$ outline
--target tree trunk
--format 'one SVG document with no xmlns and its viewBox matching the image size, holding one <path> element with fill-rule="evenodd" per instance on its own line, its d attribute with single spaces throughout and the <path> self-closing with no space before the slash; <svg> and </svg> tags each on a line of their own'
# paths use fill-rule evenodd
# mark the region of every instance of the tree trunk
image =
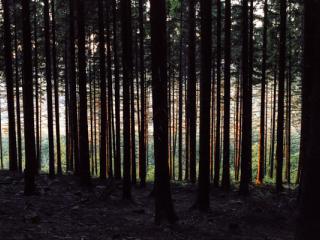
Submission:
<svg viewBox="0 0 320 240">
<path fill-rule="evenodd" d="M 210 90 L 211 82 L 211 52 L 212 45 L 211 40 L 212 40 L 211 33 L 212 35 L 211 15 L 211 1 L 207 0 L 201 0 L 200 3 L 201 29 L 200 31 L 201 39 L 200 49 L 201 57 L 201 67 L 200 90 L 200 150 L 199 173 L 199 178 L 198 182 L 199 186 L 197 200 L 197 208 L 202 211 L 208 211 L 210 207 L 209 192 L 210 194 L 210 160 L 209 162 L 210 154 L 210 132 L 208 131 L 210 128 L 210 100 L 211 88 Z"/>
<path fill-rule="evenodd" d="M 87 92 L 86 66 L 85 43 L 85 19 L 84 4 L 83 0 L 78 0 L 76 4 L 77 8 L 78 36 L 78 62 L 79 74 L 78 78 L 79 84 L 80 105 L 79 106 L 79 127 L 80 161 L 80 180 L 82 185 L 87 186 L 91 185 L 90 172 L 89 150 L 88 135 L 88 130 L 87 107 Z"/>
<path fill-rule="evenodd" d="M 52 82 L 51 61 L 51 57 L 50 30 L 50 25 L 49 6 L 49 2 L 48 0 L 44 0 L 44 10 L 43 8 L 44 14 L 45 36 L 45 57 L 46 61 L 45 74 L 46 81 L 47 103 L 48 125 L 48 130 L 49 152 L 49 175 L 51 178 L 54 177 L 55 173 L 54 145 L 53 126 L 53 113 L 52 106 L 53 108 L 52 95 Z"/>
<path fill-rule="evenodd" d="M 70 41 L 69 47 L 70 69 L 70 121 L 72 137 L 73 159 L 71 169 L 75 169 L 74 170 L 75 175 L 79 175 L 80 171 L 79 156 L 79 147 L 78 122 L 77 99 L 77 94 L 76 77 L 75 54 L 75 25 L 74 27 L 75 16 L 74 10 L 75 4 L 75 0 L 70 0 L 69 4 L 70 8 L 69 17 L 69 24 L 70 37 L 69 35 Z M 74 167 L 73 165 L 74 162 Z"/>
<path fill-rule="evenodd" d="M 265 158 L 265 123 L 266 123 L 265 119 L 266 113 L 265 115 L 265 110 L 266 102 L 265 104 L 266 96 L 266 71 L 267 49 L 267 35 L 268 13 L 268 0 L 265 0 L 264 5 L 264 17 L 263 36 L 262 57 L 262 66 L 261 87 L 261 101 L 260 122 L 260 130 L 259 143 L 258 164 L 258 171 L 256 181 L 257 185 L 263 183 L 264 174 Z"/>
<path fill-rule="evenodd" d="M 196 57 L 195 53 L 196 49 L 196 39 L 195 32 L 196 28 L 195 11 L 195 0 L 190 0 L 189 3 L 189 56 L 188 79 L 188 114 L 189 118 L 188 122 L 189 132 L 189 159 L 190 177 L 190 181 L 194 184 L 196 181 L 196 117 L 196 74 L 196 67 L 195 63 Z"/>
<path fill-rule="evenodd" d="M 9 171 L 17 171 L 18 169 L 17 155 L 16 136 L 15 116 L 14 105 L 14 97 L 13 82 L 12 51 L 11 41 L 12 41 L 11 31 L 10 14 L 10 4 L 8 0 L 2 0 L 3 11 L 4 31 L 4 55 L 5 69 L 6 85 L 7 95 L 8 117 L 8 124 L 9 146 Z"/>
<path fill-rule="evenodd" d="M 286 58 L 285 60 L 286 54 L 286 0 L 280 0 L 280 35 L 279 70 L 279 83 L 278 108 L 277 131 L 277 136 L 276 159 L 276 187 L 277 191 L 281 191 L 283 188 L 282 184 L 283 168 L 283 152 L 284 120 L 284 88 L 285 78 Z"/>
<path fill-rule="evenodd" d="M 215 141 L 215 145 L 214 172 L 214 177 L 213 184 L 214 188 L 219 186 L 220 176 L 220 171 L 221 151 L 220 147 L 221 139 L 221 89 L 221 0 L 217 0 L 217 70 L 216 68 L 217 76 L 217 82 L 216 87 L 217 91 L 216 108 L 216 128 Z"/>
<path fill-rule="evenodd" d="M 177 219 L 174 210 L 171 195 L 169 175 L 168 156 L 168 115 L 167 82 L 167 58 L 166 51 L 167 47 L 166 30 L 166 8 L 165 0 L 150 0 L 151 6 L 150 12 L 151 18 L 151 43 L 152 65 L 152 83 L 154 134 L 155 171 L 155 219 L 156 223 L 160 223 L 162 219 L 166 219 L 173 224 Z"/>
<path fill-rule="evenodd" d="M 104 21 L 103 0 L 98 1 L 99 35 L 99 46 L 100 80 L 100 92 L 101 90 L 100 97 L 101 106 L 100 139 L 100 173 L 99 175 L 101 179 L 105 179 L 106 177 L 106 135 L 107 112 L 106 107 L 106 78 L 105 55 L 105 40 Z"/>
<path fill-rule="evenodd" d="M 231 33 L 231 4 L 230 0 L 226 0 L 225 5 L 225 48 L 224 50 L 225 52 L 224 84 L 224 127 L 223 162 L 222 188 L 225 190 L 230 190 L 230 96 L 230 70 L 231 48 L 231 41 L 230 37 Z"/>
<path fill-rule="evenodd" d="M 320 119 L 320 115 L 318 110 L 320 102 L 320 80 L 319 82 L 320 74 L 319 68 L 320 56 L 320 49 L 319 45 L 320 37 L 320 30 L 319 25 L 315 25 L 320 19 L 319 13 L 320 9 L 320 2 L 316 1 L 305 1 L 304 10 L 305 14 L 304 21 L 304 75 L 302 79 L 302 105 L 303 109 L 302 113 L 303 137 L 304 142 L 302 152 L 303 172 L 301 181 L 300 198 L 300 209 L 297 225 L 296 240 L 310 240 L 319 238 L 320 212 L 320 196 L 318 188 L 319 182 L 318 172 L 320 167 L 319 154 L 319 141 L 320 127 L 319 123 Z"/>
<path fill-rule="evenodd" d="M 30 0 L 22 0 L 22 8 L 23 30 L 23 42 L 22 46 L 23 50 L 23 100 L 24 122 L 25 151 L 25 161 L 26 165 L 25 172 L 25 182 L 24 195 L 31 195 L 35 193 L 35 172 L 34 172 L 36 161 L 35 145 L 34 124 L 33 90 L 32 65 L 31 58 L 32 60 L 31 34 L 30 13 Z"/>
<path fill-rule="evenodd" d="M 116 143 L 115 162 L 114 166 L 115 176 L 116 180 L 121 178 L 121 149 L 120 142 L 121 144 L 120 125 L 120 82 L 119 71 L 118 52 L 118 48 L 117 27 L 117 1 L 113 0 L 112 4 L 113 18 L 113 42 L 114 66 L 115 88 L 115 108 L 116 130 Z"/>
<path fill-rule="evenodd" d="M 56 42 L 56 31 L 55 10 L 55 0 L 51 0 L 51 4 L 52 26 L 52 58 L 53 64 L 52 62 L 53 68 L 54 92 L 55 106 L 55 111 L 56 133 L 56 139 L 57 161 L 57 174 L 61 175 L 62 173 L 61 153 L 60 134 L 60 123 L 59 102 L 59 93 L 58 72 L 59 72 L 57 59 Z"/>
<path fill-rule="evenodd" d="M 123 132 L 124 150 L 123 173 L 123 199 L 131 199 L 131 178 L 130 174 L 131 170 L 131 151 L 130 126 L 130 85 L 133 79 L 132 64 L 132 35 L 131 12 L 131 0 L 121 0 L 120 3 L 121 12 L 122 40 L 122 46 L 123 50 L 122 53 L 123 75 Z"/>
<path fill-rule="evenodd" d="M 243 0 L 242 3 L 242 63 L 242 88 L 243 102 L 242 127 L 241 166 L 240 191 L 240 195 L 245 195 L 249 194 L 249 190 L 250 174 L 249 175 L 250 166 L 249 168 L 251 153 L 251 130 L 250 121 L 251 117 L 250 112 L 251 104 L 249 89 L 250 89 L 249 85 L 250 85 L 249 77 L 248 52 L 248 0 Z"/>
</svg>

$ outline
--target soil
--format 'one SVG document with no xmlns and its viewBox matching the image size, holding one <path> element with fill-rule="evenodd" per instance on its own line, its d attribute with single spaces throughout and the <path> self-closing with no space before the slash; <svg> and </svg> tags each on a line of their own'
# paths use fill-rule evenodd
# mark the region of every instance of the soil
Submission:
<svg viewBox="0 0 320 240">
<path fill-rule="evenodd" d="M 101 181 L 93 178 L 93 186 L 91 190 L 80 188 L 77 178 L 70 176 L 60 176 L 52 180 L 45 175 L 37 176 L 37 184 L 38 194 L 34 196 L 23 196 L 24 179 L 22 175 L 1 171 L 0 176 L 0 240 L 43 240 L 75 239 L 79 240 L 140 239 L 194 239 L 231 240 L 285 240 L 294 239 L 296 211 L 297 212 L 296 191 L 288 189 L 280 194 L 274 193 L 274 186 L 252 186 L 250 197 L 243 198 L 239 196 L 236 186 L 229 194 L 213 188 L 211 192 L 211 212 L 203 213 L 190 209 L 194 202 L 198 187 L 185 183 L 172 183 L 172 191 L 176 212 L 179 218 L 178 223 L 173 225 L 166 223 L 159 225 L 154 224 L 154 200 L 150 195 L 152 184 L 148 184 L 146 188 L 132 187 L 133 201 L 122 201 L 121 181 Z"/>
</svg>

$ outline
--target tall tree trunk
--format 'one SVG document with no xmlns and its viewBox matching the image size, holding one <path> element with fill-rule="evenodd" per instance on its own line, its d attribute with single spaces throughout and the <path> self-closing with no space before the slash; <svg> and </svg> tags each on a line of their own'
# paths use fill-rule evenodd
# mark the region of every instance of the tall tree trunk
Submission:
<svg viewBox="0 0 320 240">
<path fill-rule="evenodd" d="M 24 195 L 31 195 L 35 193 L 35 172 L 34 172 L 36 161 L 35 145 L 34 124 L 33 90 L 32 65 L 32 63 L 30 60 L 32 58 L 31 35 L 30 12 L 30 0 L 22 0 L 22 8 L 23 30 L 23 42 L 22 46 L 23 50 L 23 100 L 24 122 L 25 151 L 25 161 L 26 165 L 25 172 L 25 182 Z"/>
<path fill-rule="evenodd" d="M 151 20 L 151 43 L 152 65 L 152 85 L 153 107 L 154 135 L 155 170 L 155 219 L 156 223 L 160 223 L 162 219 L 166 219 L 170 222 L 174 222 L 178 219 L 175 214 L 171 197 L 168 160 L 168 110 L 167 87 L 167 58 L 166 51 L 167 47 L 166 30 L 166 7 L 165 0 L 150 0 L 151 6 L 150 10 Z"/>
<path fill-rule="evenodd" d="M 248 55 L 248 0 L 243 0 L 242 3 L 242 62 L 241 60 L 242 66 L 242 87 L 243 103 L 242 126 L 241 163 L 240 193 L 241 194 L 246 196 L 249 192 L 250 173 L 249 175 L 250 168 L 249 165 L 250 164 L 251 150 L 251 130 L 250 121 L 251 117 L 250 112 L 251 114 L 250 107 L 251 109 L 250 91 L 249 69 L 248 60 L 249 60 Z"/>
<path fill-rule="evenodd" d="M 304 75 L 302 78 L 302 105 L 303 109 L 302 114 L 303 138 L 304 142 L 302 151 L 303 171 L 301 182 L 300 197 L 300 207 L 296 236 L 296 240 L 310 240 L 319 238 L 320 212 L 320 195 L 318 190 L 319 182 L 318 172 L 320 167 L 319 154 L 320 115 L 318 110 L 320 102 L 319 94 L 320 90 L 320 73 L 319 69 L 320 57 L 320 49 L 319 45 L 320 37 L 320 28 L 317 24 L 320 20 L 319 12 L 320 10 L 320 2 L 316 1 L 305 1 L 304 10 L 305 14 L 304 19 Z"/>
<path fill-rule="evenodd" d="M 284 88 L 285 78 L 286 58 L 285 60 L 286 54 L 286 0 L 280 0 L 280 35 L 279 70 L 279 85 L 278 108 L 277 131 L 277 136 L 276 159 L 276 187 L 277 191 L 281 191 L 283 188 L 282 184 L 283 168 L 283 142 L 284 124 Z"/>
<path fill-rule="evenodd" d="M 130 126 L 130 85 L 133 79 L 132 64 L 132 35 L 131 12 L 131 0 L 120 0 L 121 18 L 122 34 L 122 46 L 123 50 L 122 53 L 123 75 L 123 132 L 124 150 L 123 173 L 123 199 L 131 199 L 131 178 L 130 174 L 131 170 L 131 151 Z"/>
<path fill-rule="evenodd" d="M 55 0 L 51 0 L 51 5 L 52 27 L 52 58 L 53 72 L 54 90 L 55 108 L 56 138 L 57 163 L 57 174 L 62 174 L 61 152 L 60 135 L 60 123 L 59 102 L 59 93 L 58 72 L 59 72 L 57 59 L 56 40 L 56 31 L 55 10 Z"/>
<path fill-rule="evenodd" d="M 140 102 L 141 100 L 141 123 L 139 137 L 139 153 L 140 161 L 139 167 L 140 171 L 140 183 L 141 187 L 145 187 L 146 175 L 146 138 L 146 122 L 146 111 L 145 106 L 146 108 L 145 97 L 146 99 L 145 92 L 145 67 L 144 54 L 145 56 L 144 43 L 145 34 L 144 27 L 144 0 L 139 0 L 139 34 L 140 66 L 140 79 L 141 97 Z"/>
<path fill-rule="evenodd" d="M 111 6 L 109 2 L 110 1 L 107 1 L 106 8 L 106 33 L 107 53 L 107 69 L 108 89 L 108 135 L 109 141 L 108 145 L 109 149 L 109 158 L 108 175 L 109 177 L 113 177 L 114 173 L 113 172 L 113 161 L 112 163 L 113 157 L 112 145 L 113 143 L 112 133 L 113 125 L 112 113 L 113 105 L 113 96 L 112 75 L 112 68 L 111 64 L 112 64 L 111 54 L 110 25 L 109 26 L 110 12 Z"/>
<path fill-rule="evenodd" d="M 36 4 L 34 1 L 33 5 L 33 9 L 34 13 L 33 19 L 34 37 L 34 63 L 35 93 L 35 101 L 36 107 L 35 105 L 36 113 L 36 159 L 36 169 L 35 169 L 37 173 L 41 170 L 41 152 L 40 127 L 39 120 L 40 116 L 39 107 L 39 95 L 40 89 L 39 91 L 40 86 L 39 82 L 38 63 L 38 39 L 37 34 L 38 28 L 37 30 L 38 25 L 37 18 L 37 11 Z M 40 99 L 41 101 L 41 96 Z M 19 105 L 20 107 L 20 102 Z M 20 112 L 19 115 L 20 117 Z"/>
<path fill-rule="evenodd" d="M 211 0 L 200 0 L 200 8 L 201 26 L 200 30 L 201 42 L 200 46 L 201 60 L 201 67 L 200 90 L 200 150 L 199 173 L 199 177 L 198 184 L 199 186 L 197 200 L 197 207 L 202 211 L 206 211 L 209 209 L 210 205 L 209 195 L 210 191 L 210 160 L 209 162 L 210 154 L 210 132 L 208 131 L 210 128 L 210 100 L 211 88 L 210 90 L 211 82 L 211 57 L 212 41 L 211 8 Z"/>
<path fill-rule="evenodd" d="M 182 182 L 182 124 L 183 118 L 182 120 L 183 114 L 183 78 L 184 74 L 183 63 L 183 17 L 184 1 L 182 0 L 180 4 L 180 31 L 180 35 L 179 64 L 179 115 L 179 127 L 178 131 L 179 131 L 178 137 L 179 135 L 178 144 L 178 180 Z"/>
<path fill-rule="evenodd" d="M 189 159 L 190 177 L 190 181 L 195 184 L 196 180 L 196 118 L 197 120 L 196 113 L 196 67 L 195 63 L 196 57 L 195 53 L 196 49 L 196 41 L 195 32 L 196 28 L 195 11 L 195 0 L 190 0 L 189 3 L 189 56 L 188 79 L 188 114 L 189 120 L 188 118 L 189 136 Z"/>
<path fill-rule="evenodd" d="M 287 94 L 286 115 L 286 143 L 285 147 L 286 163 L 286 179 L 290 187 L 291 181 L 291 124 L 292 116 L 291 118 L 292 98 L 292 92 L 291 94 L 292 88 L 292 44 L 291 33 L 289 33 L 288 36 L 288 63 L 287 84 Z"/>
<path fill-rule="evenodd" d="M 79 83 L 79 93 L 80 97 L 79 116 L 79 127 L 80 161 L 80 180 L 82 185 L 87 186 L 91 185 L 90 170 L 89 150 L 88 135 L 88 130 L 87 107 L 87 91 L 86 67 L 85 44 L 85 19 L 84 4 L 83 0 L 78 0 L 76 4 L 77 8 L 78 42 L 78 59 L 79 77 L 78 75 Z"/>
<path fill-rule="evenodd" d="M 268 13 L 268 0 L 265 0 L 264 5 L 264 17 L 263 36 L 262 57 L 262 66 L 261 87 L 261 101 L 260 122 L 260 130 L 259 143 L 258 164 L 258 171 L 257 176 L 256 183 L 259 184 L 263 183 L 264 174 L 265 158 L 265 123 L 266 123 L 265 119 L 266 113 L 265 115 L 266 97 L 266 75 L 267 41 L 267 35 Z"/>
<path fill-rule="evenodd" d="M 216 68 L 217 76 L 217 82 L 216 87 L 217 91 L 216 108 L 216 128 L 215 141 L 215 145 L 214 170 L 214 177 L 213 184 L 216 188 L 217 187 L 219 186 L 220 176 L 220 170 L 221 148 L 220 150 L 221 143 L 221 109 L 221 0 L 217 0 L 217 70 Z"/>
<path fill-rule="evenodd" d="M 17 171 L 18 169 L 17 155 L 16 136 L 15 116 L 14 103 L 13 77 L 12 56 L 12 48 L 11 44 L 12 38 L 11 34 L 10 11 L 10 4 L 8 0 L 2 0 L 3 11 L 4 29 L 4 51 L 5 71 L 6 83 L 7 97 L 8 115 L 9 149 L 9 167 L 10 171 Z"/>
<path fill-rule="evenodd" d="M 69 28 L 70 34 L 69 38 L 70 42 L 69 47 L 70 69 L 70 121 L 72 137 L 73 159 L 71 169 L 75 168 L 74 169 L 75 175 L 79 175 L 80 171 L 79 156 L 79 143 L 78 122 L 77 99 L 76 73 L 75 56 L 75 13 L 74 9 L 75 5 L 75 0 L 70 0 L 69 4 L 70 8 L 69 17 Z M 73 165 L 74 162 L 74 167 Z"/>
<path fill-rule="evenodd" d="M 249 103 L 248 109 L 250 117 L 248 120 L 249 121 L 248 126 L 249 126 L 248 130 L 250 134 L 248 142 L 252 145 L 252 98 L 253 96 L 252 89 L 254 69 L 254 0 L 250 0 L 250 7 L 249 14 L 250 12 L 249 19 L 250 23 L 249 24 L 249 42 L 248 40 L 249 47 L 248 66 L 249 64 L 248 73 L 248 95 L 249 93 L 248 101 L 249 99 L 248 105 Z M 248 159 L 249 163 L 248 166 L 249 182 L 251 185 L 252 181 L 252 149 L 249 154 L 249 158 Z"/>
<path fill-rule="evenodd" d="M 118 52 L 118 48 L 117 27 L 117 1 L 113 0 L 112 4 L 113 20 L 113 42 L 114 66 L 115 88 L 115 108 L 116 130 L 116 143 L 115 162 L 114 166 L 115 176 L 116 180 L 121 178 L 121 149 L 120 142 L 121 144 L 120 123 L 120 82 L 119 71 Z"/>
<path fill-rule="evenodd" d="M 230 37 L 231 33 L 231 4 L 230 0 L 226 0 L 225 5 L 225 27 L 224 25 L 225 31 L 225 57 L 224 62 L 225 60 L 224 77 L 224 127 L 223 162 L 222 188 L 225 190 L 230 190 L 230 96 L 230 70 L 231 48 L 231 41 Z"/>
<path fill-rule="evenodd" d="M 274 175 L 274 157 L 275 141 L 275 137 L 276 119 L 276 111 L 277 87 L 277 68 L 275 65 L 274 75 L 274 79 L 273 98 L 272 117 L 271 129 L 270 150 L 270 168 L 269 175 L 272 179 Z"/>
<path fill-rule="evenodd" d="M 104 19 L 104 13 L 103 0 L 98 0 L 98 7 L 99 29 L 99 52 L 100 74 L 100 98 L 101 106 L 100 139 L 100 175 L 101 180 L 106 178 L 106 160 L 107 162 L 106 156 L 107 152 L 106 151 L 106 128 L 107 128 L 106 124 L 107 120 L 106 97 L 106 78 L 105 55 L 105 42 Z"/>
<path fill-rule="evenodd" d="M 50 35 L 50 25 L 49 6 L 49 2 L 48 0 L 44 0 L 44 10 L 43 8 L 44 14 L 45 36 L 45 59 L 46 63 L 45 74 L 46 81 L 47 103 L 48 125 L 48 130 L 49 152 L 49 175 L 51 178 L 54 177 L 55 173 L 54 145 L 53 126 L 53 113 L 52 106 L 53 108 L 52 95 L 52 82 L 51 59 L 51 47 L 50 40 L 51 42 Z"/>
<path fill-rule="evenodd" d="M 15 84 L 16 108 L 17 128 L 17 143 L 18 165 L 18 169 L 21 174 L 22 171 L 22 146 L 21 125 L 21 116 L 20 111 L 21 113 L 20 104 L 20 82 L 19 71 L 18 42 L 18 36 L 17 15 L 16 8 L 14 8 L 14 24 L 15 22 L 14 35 L 15 55 Z M 35 50 L 37 45 L 35 42 Z M 15 3 L 16 5 L 16 0 Z"/>
</svg>

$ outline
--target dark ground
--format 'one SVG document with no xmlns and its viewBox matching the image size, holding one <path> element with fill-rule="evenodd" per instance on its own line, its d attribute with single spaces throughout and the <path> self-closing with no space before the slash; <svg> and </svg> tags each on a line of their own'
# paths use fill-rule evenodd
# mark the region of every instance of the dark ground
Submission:
<svg viewBox="0 0 320 240">
<path fill-rule="evenodd" d="M 34 240 L 49 239 L 47 240 L 72 239 L 82 240 L 135 239 L 194 239 L 231 240 L 285 240 L 294 239 L 293 235 L 295 227 L 296 203 L 296 193 L 287 191 L 279 195 L 273 192 L 272 188 L 267 186 L 253 188 L 250 198 L 241 198 L 235 190 L 228 194 L 212 189 L 211 198 L 211 212 L 207 214 L 202 214 L 197 211 L 190 210 L 195 198 L 196 187 L 190 185 L 174 184 L 172 189 L 175 208 L 179 218 L 179 223 L 173 226 L 166 224 L 158 226 L 154 224 L 154 200 L 149 195 L 153 185 L 148 185 L 147 189 L 133 188 L 134 203 L 121 201 L 121 182 L 114 183 L 94 181 L 95 186 L 91 192 L 81 190 L 75 177 L 69 176 L 58 177 L 51 181 L 44 175 L 38 177 L 37 182 L 40 195 L 28 197 L 23 196 L 23 176 L 15 175 L 2 171 L 0 175 L 0 240 L 30 239 Z"/>
</svg>

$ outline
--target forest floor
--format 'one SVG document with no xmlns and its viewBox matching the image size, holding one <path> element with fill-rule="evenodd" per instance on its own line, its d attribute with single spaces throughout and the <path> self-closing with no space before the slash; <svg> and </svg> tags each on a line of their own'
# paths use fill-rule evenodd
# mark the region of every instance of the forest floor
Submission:
<svg viewBox="0 0 320 240">
<path fill-rule="evenodd" d="M 227 194 L 220 190 L 212 189 L 211 194 L 211 212 L 204 214 L 190 208 L 194 202 L 197 190 L 195 185 L 172 183 L 172 190 L 175 208 L 179 219 L 178 223 L 174 225 L 165 224 L 159 225 L 154 224 L 154 199 L 149 196 L 152 189 L 151 183 L 144 189 L 133 187 L 132 191 L 134 202 L 123 201 L 121 197 L 121 182 L 113 182 L 94 180 L 94 186 L 91 192 L 81 189 L 76 178 L 72 176 L 61 176 L 51 180 L 45 175 L 37 176 L 38 195 L 25 197 L 23 193 L 23 176 L 0 170 L 0 240 L 43 240 L 74 239 L 78 240 L 139 239 L 194 239 L 231 240 L 285 240 L 294 239 L 295 220 L 297 205 L 295 191 L 286 191 L 280 194 L 276 194 L 271 186 L 252 187 L 250 196 L 246 198 L 240 197 L 236 189 Z"/>
</svg>

